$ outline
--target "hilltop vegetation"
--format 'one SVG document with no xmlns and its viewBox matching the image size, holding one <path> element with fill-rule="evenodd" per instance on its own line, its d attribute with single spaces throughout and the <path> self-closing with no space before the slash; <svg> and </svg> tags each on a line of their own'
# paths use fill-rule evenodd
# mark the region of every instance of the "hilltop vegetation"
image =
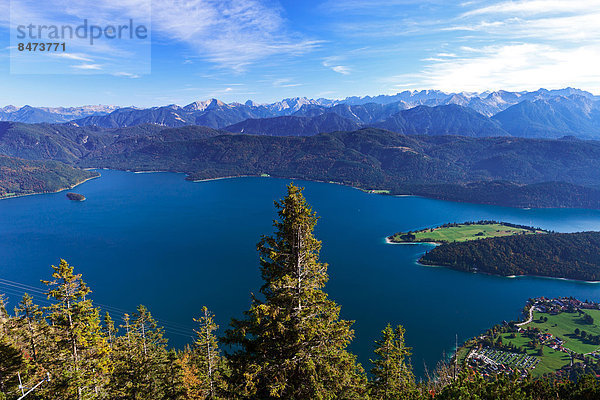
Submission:
<svg viewBox="0 0 600 400">
<path fill-rule="evenodd" d="M 507 223 L 492 221 L 478 221 L 480 222 L 453 223 L 445 224 L 435 228 L 430 228 L 416 231 L 400 232 L 390 236 L 388 240 L 393 243 L 421 243 L 430 242 L 437 243 L 460 242 L 472 240 L 476 240 L 493 237 L 500 237 L 514 235 L 544 233 L 544 231 L 535 228 Z"/>
<path fill-rule="evenodd" d="M 427 265 L 438 265 L 469 272 L 480 272 L 505 276 L 512 276 L 529 275 L 572 279 L 590 281 L 600 281 L 600 232 L 582 232 L 580 233 L 551 233 L 540 235 L 521 235 L 491 238 L 473 241 L 446 243 L 431 250 L 421 257 L 420 262 Z"/>
<path fill-rule="evenodd" d="M 54 161 L 31 161 L 8 157 L 4 156 L 0 156 L 0 198 L 38 193 L 54 192 L 70 188 L 88 179 L 99 176 L 97 172 L 78 169 L 60 162 Z"/>
</svg>

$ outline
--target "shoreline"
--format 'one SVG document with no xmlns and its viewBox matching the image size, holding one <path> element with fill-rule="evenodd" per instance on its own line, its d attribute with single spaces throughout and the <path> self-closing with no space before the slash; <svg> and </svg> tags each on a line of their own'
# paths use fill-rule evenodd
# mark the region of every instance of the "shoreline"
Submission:
<svg viewBox="0 0 600 400">
<path fill-rule="evenodd" d="M 222 180 L 229 179 L 239 178 L 250 177 L 254 177 L 261 178 L 261 176 L 249 175 L 242 175 L 238 176 L 229 176 L 213 178 L 199 179 L 185 179 L 193 183 L 206 182 Z"/>
<path fill-rule="evenodd" d="M 394 242 L 389 239 L 389 237 L 385 237 L 385 242 L 386 244 L 395 245 L 425 245 L 430 244 L 428 245 L 438 246 L 443 244 L 444 243 L 436 242 L 416 242 L 418 241 L 412 242 Z"/>
<path fill-rule="evenodd" d="M 514 209 L 519 209 L 527 211 L 532 210 L 551 210 L 555 209 L 584 210 L 598 211 L 600 208 L 562 207 L 524 207 L 514 206 L 492 203 L 455 200 L 432 197 L 418 194 L 401 194 L 393 193 L 388 189 L 366 189 L 359 186 L 354 186 L 350 184 L 339 182 L 306 178 L 275 176 L 270 175 L 266 176 L 260 175 L 233 175 L 203 179 L 190 179 L 191 172 L 160 170 L 144 170 L 138 171 L 130 169 L 119 169 L 103 167 L 86 167 L 81 170 L 110 170 L 128 172 L 138 174 L 161 173 L 167 173 L 186 174 L 185 180 L 192 182 L 205 182 L 225 179 L 242 178 L 262 178 L 266 177 L 270 178 L 291 180 L 293 181 L 297 180 L 321 183 L 335 184 L 359 190 L 368 194 L 372 194 L 403 198 L 420 198 L 435 201 L 447 202 L 463 204 L 471 204 L 481 206 L 487 206 Z M 61 190 L 54 192 L 43 192 L 14 196 L 0 198 L 0 200 L 10 198 L 18 197 L 35 194 L 55 193 Z M 418 242 L 421 243 L 429 243 L 427 242 Z"/>
<path fill-rule="evenodd" d="M 598 211 L 600 209 L 573 207 L 529 207 L 525 208 L 517 206 L 512 206 L 493 203 L 453 200 L 433 197 L 417 194 L 397 194 L 393 193 L 388 189 L 365 189 L 359 186 L 355 186 L 345 183 L 326 180 L 321 180 L 306 178 L 275 176 L 271 175 L 265 176 L 249 174 L 243 175 L 232 175 L 212 178 L 200 179 L 190 179 L 191 172 L 175 171 L 152 171 L 154 170 L 138 171 L 127 169 L 128 170 L 101 167 L 91 168 L 99 171 L 99 169 L 121 171 L 136 173 L 178 173 L 187 175 L 185 179 L 191 182 L 205 182 L 217 180 L 239 178 L 268 178 L 283 179 L 295 181 L 298 180 L 312 182 L 334 184 L 359 190 L 368 194 L 372 194 L 403 198 L 422 198 L 428 200 L 464 204 L 471 204 L 481 206 L 487 206 L 514 209 L 529 210 L 551 210 L 556 209 L 587 210 Z M 376 191 L 387 191 L 390 193 L 382 193 Z"/>
<path fill-rule="evenodd" d="M 163 173 L 184 174 L 189 177 L 189 174 L 185 172 L 180 171 L 158 170 L 138 170 L 140 171 L 133 169 L 123 169 L 101 168 L 92 168 L 92 170 L 97 170 L 99 169 L 111 171 L 117 171 L 130 173 L 137 174 L 142 174 Z"/>
<path fill-rule="evenodd" d="M 102 176 L 98 171 L 98 175 L 96 176 L 84 179 L 84 180 L 74 184 L 69 187 L 62 188 L 55 191 L 39 192 L 22 194 L 11 196 L 0 197 L 0 200 L 5 200 L 23 197 L 29 196 L 49 194 L 54 194 L 73 189 L 78 186 L 84 183 L 94 179 L 100 178 Z M 94 169 L 85 169 L 88 170 L 96 170 Z"/>
<path fill-rule="evenodd" d="M 389 191 L 386 189 L 366 189 L 356 186 L 354 186 L 340 182 L 312 179 L 308 178 L 288 177 L 275 176 L 271 175 L 266 176 L 260 175 L 232 175 L 220 177 L 201 179 L 189 179 L 190 173 L 185 173 L 188 177 L 185 179 L 193 183 L 214 181 L 227 179 L 244 178 L 268 178 L 281 179 L 295 181 L 305 181 L 310 182 L 330 184 L 342 186 L 349 188 L 358 190 L 364 193 L 387 196 L 398 197 L 425 197 L 417 195 L 407 194 L 403 194 L 397 195 L 389 193 L 378 193 L 373 191 L 380 190 L 384 190 Z M 163 171 L 167 173 L 171 171 Z"/>
<path fill-rule="evenodd" d="M 455 271 L 465 273 L 478 274 L 501 278 L 510 279 L 525 279 L 529 278 L 555 280 L 571 282 L 575 283 L 596 284 L 600 284 L 600 281 L 592 281 L 569 278 L 560 277 L 556 277 L 536 275 L 507 275 L 509 276 L 495 274 L 479 271 L 466 271 L 453 268 L 449 266 L 442 265 L 426 264 L 422 263 L 419 258 L 417 261 L 416 259 L 416 264 L 426 267 L 442 268 L 446 268 Z"/>
</svg>

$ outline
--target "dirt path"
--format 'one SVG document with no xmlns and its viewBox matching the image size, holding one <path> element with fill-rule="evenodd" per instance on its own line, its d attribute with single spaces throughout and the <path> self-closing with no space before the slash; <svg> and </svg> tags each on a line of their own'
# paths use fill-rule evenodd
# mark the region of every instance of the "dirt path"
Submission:
<svg viewBox="0 0 600 400">
<path fill-rule="evenodd" d="M 535 306 L 536 305 L 532 305 L 530 308 L 529 313 L 529 319 L 524 322 L 516 324 L 515 325 L 519 327 L 527 324 L 531 322 L 532 322 L 533 318 L 533 313 Z"/>
</svg>

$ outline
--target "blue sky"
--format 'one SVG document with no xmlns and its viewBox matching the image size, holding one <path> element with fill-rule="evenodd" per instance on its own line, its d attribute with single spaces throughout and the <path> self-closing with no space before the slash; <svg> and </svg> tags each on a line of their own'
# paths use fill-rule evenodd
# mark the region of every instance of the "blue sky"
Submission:
<svg viewBox="0 0 600 400">
<path fill-rule="evenodd" d="M 408 89 L 439 89 L 447 91 L 526 90 L 572 86 L 600 94 L 600 0 L 449 1 L 433 0 L 303 0 L 155 0 L 152 5 L 151 70 L 133 73 L 129 69 L 141 66 L 139 54 L 107 47 L 88 54 L 80 50 L 62 56 L 63 74 L 10 74 L 11 48 L 7 0 L 1 0 L 0 15 L 0 105 L 70 106 L 88 104 L 106 104 L 148 106 L 190 102 L 215 97 L 227 102 L 252 100 L 267 102 L 295 96 L 338 98 L 355 95 L 391 94 Z M 72 21 L 101 16 L 104 22 L 126 17 L 141 18 L 148 13 L 150 0 L 51 0 L 29 4 L 29 0 L 12 0 L 13 19 L 26 20 L 29 13 Z M 41 59 L 38 71 L 50 72 Z"/>
</svg>

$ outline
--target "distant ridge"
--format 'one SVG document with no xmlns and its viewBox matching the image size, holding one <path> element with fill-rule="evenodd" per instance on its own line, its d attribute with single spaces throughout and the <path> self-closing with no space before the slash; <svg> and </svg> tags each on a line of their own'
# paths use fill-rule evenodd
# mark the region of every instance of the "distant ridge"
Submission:
<svg viewBox="0 0 600 400">
<path fill-rule="evenodd" d="M 439 91 L 407 91 L 390 96 L 352 97 L 342 100 L 292 98 L 269 104 L 258 104 L 249 100 L 243 104 L 237 103 L 226 104 L 216 99 L 192 103 L 186 106 L 171 105 L 146 109 L 119 109 L 107 115 L 91 116 L 74 121 L 77 125 L 115 128 L 151 123 L 174 127 L 189 125 L 201 125 L 217 129 L 225 128 L 237 132 L 271 135 L 313 135 L 317 133 L 371 126 L 379 127 L 407 134 L 451 134 L 469 136 L 502 136 L 509 135 L 521 137 L 559 137 L 567 135 L 583 138 L 600 138 L 600 120 L 589 111 L 599 109 L 600 99 L 590 93 L 575 89 L 567 88 L 559 90 L 540 90 L 533 92 L 520 92 L 498 91 L 478 94 L 470 93 L 446 93 Z M 293 118 L 271 119 L 280 117 L 306 117 L 313 118 L 327 114 L 336 114 L 345 119 L 325 124 L 318 119 L 308 120 Z M 530 104 L 535 104 L 536 110 L 527 112 L 515 111 Z M 439 106 L 455 106 L 444 109 Z M 413 109 L 409 114 L 401 112 Z M 270 119 L 266 121 L 255 121 L 261 119 Z M 334 119 L 330 116 L 323 119 Z"/>
<path fill-rule="evenodd" d="M 158 106 L 149 108 L 105 106 L 89 106 L 65 108 L 32 107 L 28 106 L 22 107 L 6 106 L 0 110 L 0 121 L 9 121 L 29 123 L 59 123 L 73 121 L 80 125 L 92 125 L 112 128 L 130 126 L 142 123 L 154 123 L 169 126 L 204 125 L 215 128 L 221 128 L 235 124 L 249 118 L 269 118 L 288 115 L 309 116 L 333 112 L 362 124 L 370 124 L 381 121 L 399 111 L 423 105 L 432 107 L 453 104 L 470 108 L 485 116 L 491 117 L 508 108 L 524 101 L 532 102 L 560 97 L 580 96 L 594 102 L 599 101 L 600 97 L 578 89 L 566 88 L 558 90 L 541 89 L 531 92 L 513 92 L 501 90 L 492 92 L 474 93 L 465 92 L 455 93 L 448 93 L 437 90 L 407 91 L 391 95 L 356 97 L 348 97 L 342 100 L 320 99 L 311 99 L 304 97 L 289 98 L 269 104 L 259 104 L 251 100 L 241 103 L 225 103 L 215 99 L 196 101 L 185 106 L 174 105 Z M 382 110 L 385 115 L 376 116 L 377 109 Z M 368 111 L 356 113 L 352 109 Z"/>
<path fill-rule="evenodd" d="M 248 119 L 242 122 L 224 128 L 224 130 L 235 133 L 281 136 L 309 136 L 324 132 L 345 131 L 350 131 L 359 129 L 362 125 L 349 119 L 344 118 L 335 113 L 326 113 L 314 117 L 292 116 L 283 116 L 270 118 L 256 119 Z"/>
<path fill-rule="evenodd" d="M 34 107 L 27 105 L 22 107 L 8 106 L 0 109 L 0 121 L 8 121 L 30 123 L 62 123 L 89 116 L 96 115 L 106 115 L 116 110 L 119 107 L 113 106 L 106 106 L 102 105 L 92 106 L 92 105 L 77 107 L 58 107 L 54 108 L 44 107 Z"/>
<path fill-rule="evenodd" d="M 381 122 L 374 124 L 374 127 L 385 129 L 399 133 L 415 135 L 456 135 L 472 137 L 481 137 L 510 136 L 507 132 L 501 128 L 499 123 L 469 108 L 453 104 L 433 107 L 422 106 L 418 106 L 414 108 L 402 111 Z"/>
<path fill-rule="evenodd" d="M 500 123 L 482 115 L 471 109 L 456 105 L 446 105 L 433 107 L 421 106 L 398 112 L 380 121 L 371 124 L 361 122 L 360 115 L 368 121 L 380 119 L 396 109 L 371 103 L 366 105 L 351 106 L 347 105 L 340 105 L 327 109 L 331 112 L 309 117 L 295 115 L 258 119 L 251 119 L 223 128 L 229 132 L 278 136 L 309 136 L 324 132 L 349 131 L 369 126 L 384 129 L 401 134 L 414 135 L 455 135 L 477 137 L 510 136 L 507 132 L 500 127 Z M 309 115 L 314 114 L 315 109 L 303 111 Z M 386 114 L 383 107 L 387 108 Z"/>
<path fill-rule="evenodd" d="M 600 102 L 581 95 L 572 95 L 568 97 L 557 97 L 532 101 L 527 100 L 517 104 L 495 115 L 493 119 L 497 121 L 513 136 L 528 137 L 561 137 L 570 135 L 582 138 L 600 138 Z"/>
</svg>

